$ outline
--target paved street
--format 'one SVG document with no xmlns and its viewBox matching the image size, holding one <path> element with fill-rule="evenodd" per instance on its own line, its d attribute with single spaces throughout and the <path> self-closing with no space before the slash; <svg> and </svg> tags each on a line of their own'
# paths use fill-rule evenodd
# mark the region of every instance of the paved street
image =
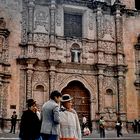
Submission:
<svg viewBox="0 0 140 140">
<path fill-rule="evenodd" d="M 122 137 L 117 138 L 116 136 L 116 132 L 114 131 L 110 131 L 112 132 L 106 132 L 106 138 L 103 139 L 108 140 L 118 140 L 116 139 L 123 140 L 140 140 L 140 134 L 126 133 L 123 134 L 123 137 Z M 18 137 L 18 132 L 15 134 L 8 133 L 8 131 L 6 132 L 0 133 L 0 140 L 19 140 Z M 83 137 L 82 140 L 101 140 L 104 138 L 99 138 L 99 133 L 94 133 L 89 136 Z"/>
</svg>

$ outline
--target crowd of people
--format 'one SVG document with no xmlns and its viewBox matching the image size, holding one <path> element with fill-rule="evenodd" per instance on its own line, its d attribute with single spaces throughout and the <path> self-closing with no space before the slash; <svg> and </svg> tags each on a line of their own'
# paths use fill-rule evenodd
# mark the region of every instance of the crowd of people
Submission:
<svg viewBox="0 0 140 140">
<path fill-rule="evenodd" d="M 19 138 L 22 140 L 70 140 L 81 140 L 81 130 L 79 121 L 78 116 L 76 112 L 72 107 L 72 99 L 73 99 L 69 94 L 65 94 L 62 96 L 60 92 L 56 91 L 54 91 L 50 94 L 50 98 L 49 101 L 45 102 L 42 108 L 41 114 L 40 115 L 38 111 L 37 113 L 36 101 L 32 99 L 28 99 L 27 102 L 27 110 L 23 112 L 21 119 L 20 128 Z"/>
<path fill-rule="evenodd" d="M 23 113 L 21 117 L 20 127 L 20 131 L 19 136 L 20 140 L 71 140 L 81 140 L 82 134 L 85 136 L 92 134 L 86 117 L 83 114 L 82 125 L 80 125 L 79 119 L 76 111 L 72 108 L 72 104 L 73 98 L 68 94 L 66 94 L 62 95 L 59 91 L 55 90 L 50 94 L 50 98 L 47 102 L 46 101 L 42 107 L 41 111 L 41 113 L 37 107 L 37 102 L 33 99 L 28 99 L 27 102 L 27 108 Z M 105 133 L 106 123 L 103 116 L 102 115 L 98 121 L 98 123 L 100 136 L 101 138 L 105 138 Z M 123 124 L 120 118 L 118 118 L 116 122 L 115 126 L 117 137 L 123 136 L 122 131 Z M 10 133 L 15 133 L 16 121 L 17 117 L 16 112 L 15 110 L 11 118 L 11 128 Z M 135 133 L 140 133 L 140 121 L 134 120 L 133 124 L 132 125 L 134 132 Z"/>
<path fill-rule="evenodd" d="M 137 120 L 135 119 L 132 124 L 132 126 L 134 134 L 136 134 L 140 133 L 140 120 Z"/>
</svg>

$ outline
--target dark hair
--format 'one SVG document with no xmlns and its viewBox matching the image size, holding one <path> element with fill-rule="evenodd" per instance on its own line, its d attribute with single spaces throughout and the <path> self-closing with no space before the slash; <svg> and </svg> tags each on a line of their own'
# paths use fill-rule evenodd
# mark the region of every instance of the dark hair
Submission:
<svg viewBox="0 0 140 140">
<path fill-rule="evenodd" d="M 35 104 L 37 104 L 35 103 L 37 102 L 32 99 L 28 99 L 27 102 L 27 107 L 30 107 L 34 105 Z"/>
<path fill-rule="evenodd" d="M 101 116 L 100 119 L 103 119 L 105 117 Z"/>
<path fill-rule="evenodd" d="M 55 90 L 51 92 L 50 97 L 53 101 L 55 98 L 56 97 L 61 97 L 62 95 L 59 91 Z"/>
</svg>

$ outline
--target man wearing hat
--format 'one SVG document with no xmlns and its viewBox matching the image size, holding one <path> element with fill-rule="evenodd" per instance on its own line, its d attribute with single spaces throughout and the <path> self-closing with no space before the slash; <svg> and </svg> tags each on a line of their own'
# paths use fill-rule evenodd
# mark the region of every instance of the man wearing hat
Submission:
<svg viewBox="0 0 140 140">
<path fill-rule="evenodd" d="M 81 140 L 81 130 L 79 121 L 78 116 L 76 112 L 72 107 L 72 100 L 73 98 L 68 94 L 64 94 L 62 97 L 61 101 L 62 105 L 62 107 L 60 113 L 60 140 Z"/>
<path fill-rule="evenodd" d="M 36 113 L 36 101 L 35 101 L 32 99 L 28 99 L 27 102 L 27 107 L 28 109 L 23 112 L 21 119 L 20 127 L 20 131 L 19 136 L 21 140 L 39 140 L 40 138 L 40 132 L 41 122 L 38 117 Z"/>
</svg>

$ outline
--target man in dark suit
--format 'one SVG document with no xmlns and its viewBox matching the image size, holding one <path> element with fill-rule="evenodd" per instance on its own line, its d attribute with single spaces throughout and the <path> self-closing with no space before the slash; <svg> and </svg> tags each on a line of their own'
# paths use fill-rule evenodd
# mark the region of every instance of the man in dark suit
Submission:
<svg viewBox="0 0 140 140">
<path fill-rule="evenodd" d="M 15 131 L 17 119 L 16 111 L 14 111 L 12 116 L 11 117 L 11 128 L 10 133 L 12 133 L 12 131 L 15 135 Z"/>
<path fill-rule="evenodd" d="M 59 110 L 59 104 L 61 100 L 61 93 L 55 90 L 56 91 L 53 91 L 50 95 L 50 100 L 44 103 L 43 107 L 42 108 L 42 115 L 41 113 L 42 119 L 41 132 L 44 139 L 47 140 L 58 140 L 59 130 L 60 119 Z"/>
</svg>

